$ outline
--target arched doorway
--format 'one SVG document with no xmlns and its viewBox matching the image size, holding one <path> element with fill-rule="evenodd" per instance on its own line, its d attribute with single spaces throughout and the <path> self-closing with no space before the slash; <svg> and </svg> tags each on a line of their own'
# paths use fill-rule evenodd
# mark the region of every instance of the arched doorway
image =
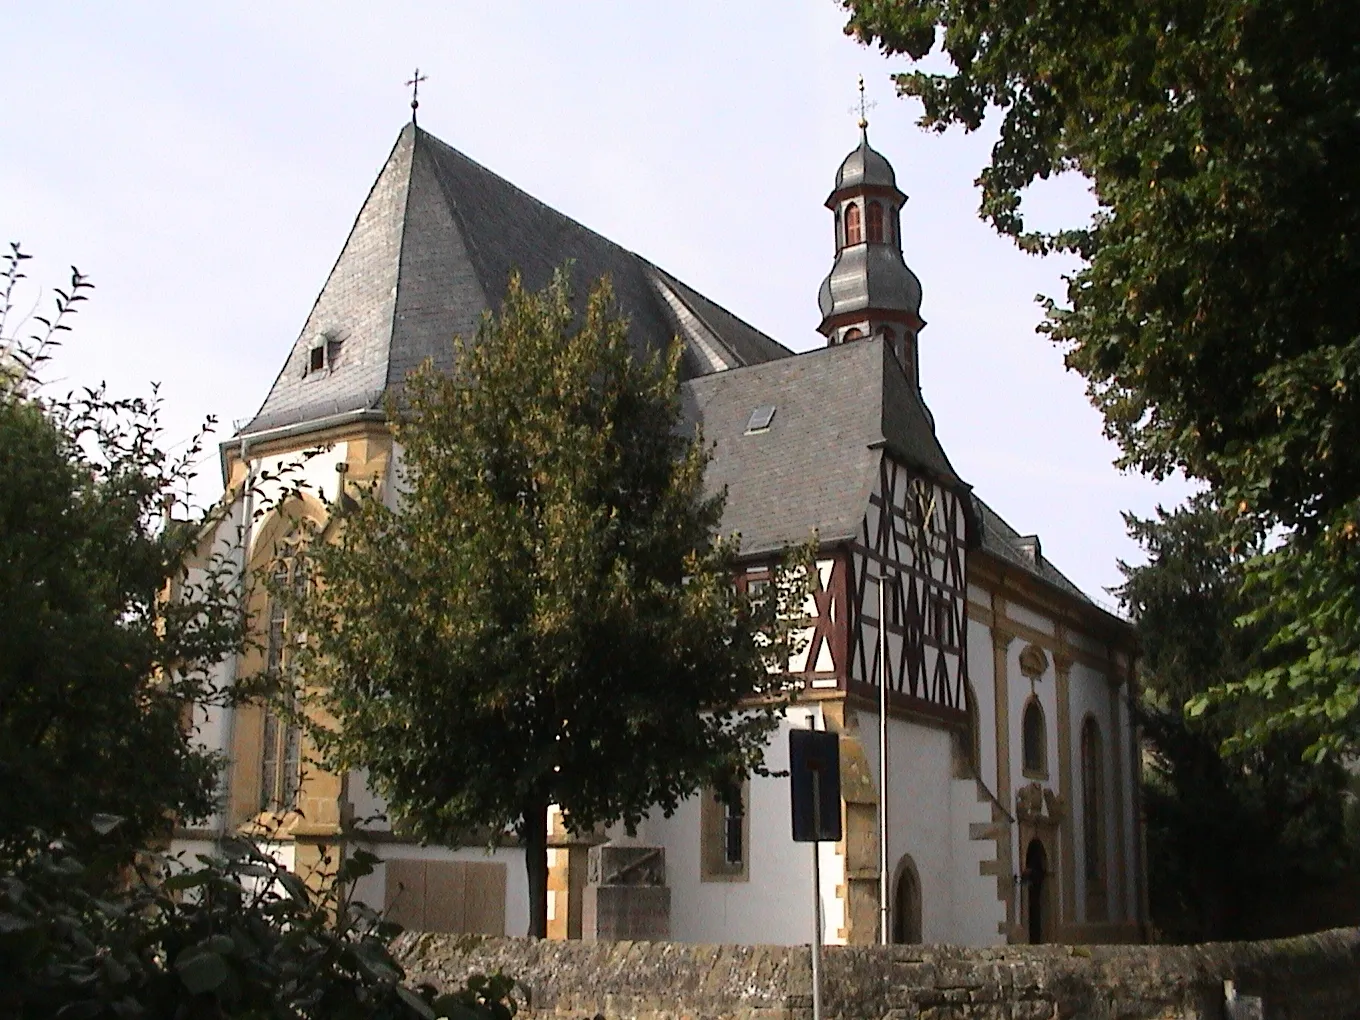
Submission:
<svg viewBox="0 0 1360 1020">
<path fill-rule="evenodd" d="M 1024 886 L 1026 899 L 1028 939 L 1030 943 L 1036 944 L 1044 942 L 1045 922 L 1045 885 L 1048 874 L 1047 855 L 1042 842 L 1038 839 L 1032 839 L 1027 848 L 1025 858 Z"/>
<path fill-rule="evenodd" d="M 891 942 L 897 944 L 909 944 L 920 943 L 922 939 L 921 916 L 921 893 L 918 873 L 914 862 L 909 855 L 904 855 L 898 866 L 893 888 L 891 920 Z"/>
</svg>

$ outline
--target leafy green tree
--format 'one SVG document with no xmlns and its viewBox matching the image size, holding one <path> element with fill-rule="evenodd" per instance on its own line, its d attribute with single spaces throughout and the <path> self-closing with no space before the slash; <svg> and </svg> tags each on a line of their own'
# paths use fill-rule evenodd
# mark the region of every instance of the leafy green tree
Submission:
<svg viewBox="0 0 1360 1020">
<path fill-rule="evenodd" d="M 425 369 L 407 381 L 407 405 L 391 412 L 402 465 L 395 495 L 371 492 L 344 515 L 338 529 L 304 548 L 317 584 L 300 596 L 280 591 L 311 642 L 292 659 L 312 720 L 311 735 L 329 769 L 363 768 L 401 823 L 425 839 L 454 844 L 514 830 L 525 844 L 533 935 L 546 932 L 547 810 L 554 803 L 577 830 L 620 820 L 632 829 L 653 806 L 668 813 L 703 783 L 724 783 L 759 767 L 786 690 L 780 669 L 804 595 L 806 570 L 781 573 L 769 594 L 751 598 L 733 588 L 737 541 L 715 538 L 724 498 L 703 495 L 707 448 L 683 433 L 677 379 L 680 345 L 644 362 L 635 357 L 605 281 L 592 291 L 582 318 L 573 313 L 565 270 L 541 293 L 526 292 L 514 278 L 499 316 L 486 316 L 473 343 L 460 341 L 452 376 Z"/>
<path fill-rule="evenodd" d="M 89 1018 L 166 1017 L 218 1020 L 249 1017 L 271 1020 L 514 1020 L 513 982 L 500 975 L 470 977 L 464 986 L 440 995 L 431 987 L 411 988 L 388 946 L 398 928 L 343 894 L 356 879 L 371 872 L 376 856 L 352 852 L 338 868 L 328 866 L 322 894 L 248 841 L 227 840 L 221 857 L 200 857 L 192 863 L 143 856 L 122 889 L 97 897 L 86 886 L 91 870 L 61 842 L 38 847 L 17 873 L 0 876 L 0 1014 L 21 1020 L 73 1017 Z"/>
<path fill-rule="evenodd" d="M 1306 732 L 1274 733 L 1258 745 L 1223 754 L 1222 743 L 1241 725 L 1240 711 L 1217 705 L 1196 716 L 1187 716 L 1181 706 L 1214 686 L 1233 683 L 1291 651 L 1266 648 L 1275 626 L 1263 591 L 1243 588 L 1243 575 L 1251 550 L 1228 551 L 1222 515 L 1202 496 L 1186 508 L 1147 521 L 1127 516 L 1130 532 L 1148 552 L 1149 562 L 1136 568 L 1121 564 L 1126 580 L 1118 594 L 1136 622 L 1141 650 L 1142 703 L 1136 711 L 1144 736 L 1144 789 L 1152 918 L 1164 937 L 1197 941 L 1293 934 L 1286 906 L 1336 878 L 1360 860 L 1346 821 L 1351 798 L 1346 770 L 1333 760 L 1312 769 L 1299 769 L 1298 758 L 1311 739 Z M 1360 921 L 1360 904 L 1333 903 L 1336 911 L 1312 917 L 1293 912 L 1293 922 L 1311 928 Z M 1244 614 L 1253 618 L 1245 627 L 1237 622 Z"/>
<path fill-rule="evenodd" d="M 234 588 L 227 565 L 211 566 L 191 585 L 183 566 L 197 544 L 202 520 L 173 516 L 174 500 L 200 450 L 198 438 L 176 457 L 160 449 L 156 400 L 112 400 L 100 388 L 64 398 L 45 396 L 40 379 L 43 364 L 92 285 L 74 269 L 68 290 L 58 291 L 55 315 L 35 319 L 32 336 L 16 338 L 12 315 L 25 257 L 15 245 L 6 257 L 0 320 L 0 612 L 0 847 L 0 866 L 25 857 L 33 830 L 76 841 L 91 858 L 116 863 L 166 829 L 168 813 L 197 818 L 210 813 L 218 763 L 195 747 L 184 723 L 184 704 L 211 697 L 209 667 L 235 645 L 240 631 Z"/>
<path fill-rule="evenodd" d="M 979 179 L 982 216 L 1030 252 L 1069 251 L 1083 261 L 1068 283 L 1066 304 L 1049 301 L 1046 329 L 1081 375 L 1127 465 L 1160 478 L 1177 469 L 1208 482 L 1233 523 L 1236 543 L 1274 534 L 1283 541 L 1245 571 L 1276 601 L 1274 648 L 1294 653 L 1214 691 L 1250 702 L 1239 736 L 1258 741 L 1277 729 L 1303 727 L 1317 734 L 1314 753 L 1360 746 L 1360 307 L 1351 296 L 1360 258 L 1360 19 L 1344 0 L 1168 0 L 1140 5 L 1108 0 L 844 0 L 851 35 L 918 62 L 938 46 L 953 64 L 949 72 L 899 74 L 898 90 L 923 102 L 925 127 L 978 129 L 990 114 L 999 118 L 999 138 Z M 1047 234 L 1026 229 L 1020 198 L 1030 183 L 1072 170 L 1088 179 L 1099 208 L 1091 223 Z"/>
</svg>

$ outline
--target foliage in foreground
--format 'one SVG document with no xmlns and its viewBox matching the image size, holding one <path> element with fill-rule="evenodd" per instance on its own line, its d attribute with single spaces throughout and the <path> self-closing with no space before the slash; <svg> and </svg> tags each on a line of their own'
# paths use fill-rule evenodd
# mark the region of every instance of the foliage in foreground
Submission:
<svg viewBox="0 0 1360 1020">
<path fill-rule="evenodd" d="M 33 829 L 78 842 L 83 852 L 116 866 L 165 827 L 168 811 L 189 821 L 209 814 L 218 763 L 194 744 L 183 723 L 183 703 L 213 701 L 209 669 L 239 642 L 241 627 L 232 569 L 226 561 L 209 562 L 191 585 L 184 569 L 206 520 L 177 502 L 201 448 L 202 432 L 174 456 L 162 449 L 157 400 L 110 398 L 101 388 L 58 398 L 43 391 L 42 365 L 92 285 L 74 269 L 68 290 L 58 290 L 55 315 L 33 319 L 31 336 L 14 336 L 26 327 L 13 319 L 25 255 L 12 245 L 0 276 L 0 653 L 0 867 L 25 857 Z M 109 814 L 124 819 L 116 828 L 95 823 Z"/>
<path fill-rule="evenodd" d="M 513 830 L 525 841 L 533 935 L 546 934 L 546 814 L 555 803 L 578 830 L 622 820 L 630 829 L 653 807 L 668 813 L 703 784 L 725 786 L 762 767 L 765 744 L 787 692 L 783 676 L 793 623 L 800 619 L 808 570 L 778 573 L 765 594 L 751 597 L 733 587 L 738 541 L 715 538 L 724 499 L 703 494 L 707 448 L 682 434 L 678 386 L 679 343 L 662 358 L 636 359 L 606 282 L 596 287 L 578 318 L 562 271 L 542 293 L 526 292 L 514 278 L 499 316 L 486 316 L 474 343 L 460 343 L 452 376 L 427 369 L 408 380 L 406 407 L 392 409 L 394 434 L 402 452 L 399 510 L 371 491 L 346 513 L 336 533 L 305 548 L 310 576 L 325 579 L 304 592 L 276 591 L 310 641 L 292 657 L 297 689 L 311 692 L 311 737 L 333 771 L 363 767 L 395 816 L 424 839 L 453 844 Z"/>
<path fill-rule="evenodd" d="M 1230 553 L 1222 539 L 1223 517 L 1203 497 L 1184 509 L 1146 521 L 1128 516 L 1130 531 L 1148 553 L 1149 563 L 1136 567 L 1122 566 L 1127 580 L 1118 593 L 1139 629 L 1143 702 L 1136 711 L 1145 738 L 1144 790 L 1152 919 L 1164 938 L 1180 941 L 1226 940 L 1297 933 L 1284 925 L 1329 926 L 1360 921 L 1340 903 L 1332 914 L 1288 918 L 1286 908 L 1360 863 L 1360 843 L 1346 821 L 1356 811 L 1347 771 L 1333 760 L 1301 770 L 1298 757 L 1313 738 L 1307 733 L 1274 733 L 1260 744 L 1225 753 L 1221 744 L 1242 724 L 1238 714 L 1219 705 L 1189 718 L 1181 706 L 1216 685 L 1231 683 L 1290 654 L 1265 647 L 1274 628 L 1266 598 L 1259 590 L 1242 591 L 1242 575 L 1251 550 Z M 1261 614 L 1259 622 L 1239 627 L 1239 616 Z"/>
<path fill-rule="evenodd" d="M 949 72 L 899 74 L 898 90 L 923 102 L 925 127 L 978 129 L 990 113 L 1000 118 L 1000 136 L 979 179 L 982 216 L 1030 251 L 1067 250 L 1084 262 L 1068 282 L 1066 306 L 1049 301 L 1046 331 L 1067 350 L 1067 366 L 1082 374 L 1126 465 L 1160 478 L 1178 469 L 1209 484 L 1234 526 L 1228 543 L 1252 544 L 1265 535 L 1283 535 L 1282 545 L 1244 565 L 1243 575 L 1272 606 L 1272 661 L 1198 696 L 1196 710 L 1226 698 L 1243 706 L 1232 744 L 1264 742 L 1276 731 L 1311 732 L 1313 754 L 1360 749 L 1360 305 L 1353 296 L 1360 254 L 1360 21 L 1350 0 L 1171 0 L 1152 4 L 1105 0 L 841 0 L 850 15 L 847 33 L 918 62 L 940 46 L 954 65 Z M 1026 230 L 1020 196 L 1031 183 L 1070 169 L 1087 178 L 1100 208 L 1090 225 L 1049 234 Z"/>
<path fill-rule="evenodd" d="M 297 1020 L 512 1020 L 516 1008 L 509 978 L 473 976 L 463 988 L 442 996 L 429 987 L 412 989 L 386 947 L 398 929 L 361 904 L 314 893 L 307 883 L 246 841 L 230 841 L 222 858 L 199 857 L 191 869 L 143 858 L 125 890 L 100 895 L 88 888 L 90 873 L 63 844 L 48 844 L 0 881 L 0 1015 L 23 1020 L 130 1018 Z M 373 856 L 353 852 L 328 878 L 327 889 L 343 889 L 372 869 Z"/>
</svg>

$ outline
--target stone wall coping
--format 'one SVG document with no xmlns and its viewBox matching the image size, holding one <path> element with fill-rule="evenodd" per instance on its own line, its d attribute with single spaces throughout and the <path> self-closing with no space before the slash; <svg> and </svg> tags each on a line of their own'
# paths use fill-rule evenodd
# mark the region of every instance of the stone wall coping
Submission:
<svg viewBox="0 0 1360 1020">
<path fill-rule="evenodd" d="M 1262 996 L 1269 1017 L 1287 1020 L 1360 1020 L 1360 929 L 1339 929 L 1284 940 L 1175 946 L 1005 946 L 977 949 L 948 946 L 826 947 L 823 997 L 826 1020 L 924 1017 L 991 1018 L 1107 1017 L 1125 1020 L 1222 1017 L 1224 979 L 1234 981 L 1240 994 Z M 412 980 L 449 988 L 470 974 L 500 971 L 516 979 L 523 993 L 523 1018 L 604 1016 L 608 1020 L 686 1020 L 712 1017 L 739 1020 L 800 1020 L 810 1014 L 810 965 L 807 947 L 716 945 L 656 942 L 563 942 L 514 938 L 406 933 L 393 946 Z"/>
</svg>

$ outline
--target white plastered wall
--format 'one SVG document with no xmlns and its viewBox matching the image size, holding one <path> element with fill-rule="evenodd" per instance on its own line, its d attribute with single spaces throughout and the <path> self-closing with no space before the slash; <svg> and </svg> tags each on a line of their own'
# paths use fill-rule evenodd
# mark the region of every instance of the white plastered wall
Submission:
<svg viewBox="0 0 1360 1020">
<path fill-rule="evenodd" d="M 991 822 L 990 803 L 980 799 L 975 780 L 953 778 L 952 732 L 942 728 L 891 716 L 888 725 L 888 872 L 894 877 L 904 856 L 909 855 L 916 866 L 920 887 L 922 938 L 924 942 L 984 947 L 1002 942 L 997 926 L 1004 920 L 1004 905 L 996 899 L 994 878 L 981 875 L 980 863 L 993 857 L 994 842 L 970 839 L 970 825 Z M 859 732 L 876 786 L 879 774 L 879 739 L 877 714 L 859 713 Z"/>
<path fill-rule="evenodd" d="M 1076 900 L 1078 916 L 1083 921 L 1094 920 L 1086 916 L 1085 806 L 1082 795 L 1081 731 L 1086 719 L 1093 718 L 1099 727 L 1103 760 L 1103 813 L 1102 840 L 1105 851 L 1104 871 L 1106 877 L 1108 921 L 1132 921 L 1135 917 L 1132 876 L 1135 857 L 1132 852 L 1131 835 L 1133 831 L 1131 811 L 1132 795 L 1127 751 L 1130 739 L 1127 708 L 1122 692 L 1116 697 L 1113 715 L 1110 682 L 1104 673 L 1082 663 L 1076 663 L 1072 670 L 1071 692 L 1072 710 L 1072 814 L 1076 872 Z M 1124 837 L 1122 854 L 1125 866 L 1122 875 L 1118 869 L 1120 854 L 1117 840 L 1122 827 Z M 1124 814 L 1121 827 L 1117 812 Z"/>
<path fill-rule="evenodd" d="M 813 925 L 811 845 L 792 841 L 788 779 L 754 776 L 750 778 L 748 811 L 750 839 L 747 881 L 700 881 L 700 817 L 698 796 L 686 799 L 669 819 L 655 813 L 643 821 L 636 840 L 666 848 L 667 883 L 671 890 L 671 936 L 675 941 L 750 944 L 797 944 L 810 942 Z M 844 863 L 833 844 L 819 844 L 823 919 L 829 945 L 846 922 L 836 888 L 844 884 Z M 779 772 L 788 768 L 788 733 L 791 728 L 807 729 L 809 715 L 816 717 L 818 729 L 826 727 L 818 707 L 790 708 L 768 746 L 765 762 L 768 769 Z M 619 842 L 631 841 L 620 831 L 610 835 Z"/>
</svg>

